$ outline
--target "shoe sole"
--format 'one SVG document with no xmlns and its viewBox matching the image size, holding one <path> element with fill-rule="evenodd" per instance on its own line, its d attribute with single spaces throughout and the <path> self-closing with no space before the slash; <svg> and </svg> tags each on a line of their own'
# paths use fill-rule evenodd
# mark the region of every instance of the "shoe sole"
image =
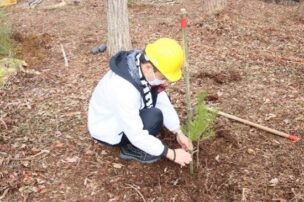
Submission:
<svg viewBox="0 0 304 202">
<path fill-rule="evenodd" d="M 120 158 L 124 159 L 125 160 L 133 160 L 138 161 L 142 163 L 147 163 L 148 164 L 156 162 L 161 159 L 159 158 L 152 160 L 146 161 L 142 161 L 132 156 L 126 155 L 122 153 L 120 153 Z"/>
</svg>

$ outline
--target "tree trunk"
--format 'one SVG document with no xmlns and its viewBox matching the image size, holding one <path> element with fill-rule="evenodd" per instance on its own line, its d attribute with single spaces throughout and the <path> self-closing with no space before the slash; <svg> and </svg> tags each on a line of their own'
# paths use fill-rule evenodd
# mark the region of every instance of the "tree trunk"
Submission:
<svg viewBox="0 0 304 202">
<path fill-rule="evenodd" d="M 214 14 L 218 13 L 223 10 L 226 6 L 227 4 L 227 0 L 203 0 L 202 3 L 203 4 L 202 7 L 204 11 L 208 14 Z"/>
<path fill-rule="evenodd" d="M 304 20 L 304 0 L 300 0 L 298 9 L 297 10 L 297 14 L 299 18 Z"/>
<path fill-rule="evenodd" d="M 174 3 L 177 1 L 175 0 L 141 0 L 141 1 L 146 3 L 163 4 Z"/>
<path fill-rule="evenodd" d="M 128 9 L 127 4 L 128 6 L 128 0 L 107 0 L 107 13 L 108 31 L 107 44 L 107 48 L 109 55 L 113 55 L 117 52 L 123 50 L 129 50 L 132 48 L 129 30 Z"/>
</svg>

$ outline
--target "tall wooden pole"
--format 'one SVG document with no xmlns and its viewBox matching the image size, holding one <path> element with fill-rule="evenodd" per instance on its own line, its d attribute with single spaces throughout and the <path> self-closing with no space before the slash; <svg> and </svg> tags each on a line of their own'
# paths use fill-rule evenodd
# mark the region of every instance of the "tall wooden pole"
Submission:
<svg viewBox="0 0 304 202">
<path fill-rule="evenodd" d="M 191 122 L 192 116 L 191 95 L 190 82 L 190 76 L 188 60 L 188 48 L 187 29 L 187 13 L 185 9 L 183 7 L 181 10 L 181 25 L 183 42 L 184 54 L 184 60 L 185 58 L 184 64 L 184 68 L 183 70 L 186 94 L 187 112 L 187 120 Z"/>
<path fill-rule="evenodd" d="M 190 74 L 188 60 L 188 49 L 187 30 L 187 13 L 185 9 L 183 7 L 181 10 L 181 20 L 180 18 L 182 32 L 184 55 L 184 67 L 183 72 L 185 85 L 187 109 L 187 120 L 189 124 L 192 119 L 192 115 L 193 116 L 192 112 L 191 99 L 190 79 Z M 190 174 L 193 175 L 194 171 L 193 161 L 190 164 Z M 193 154 L 193 153 L 191 150 L 191 156 L 193 160 Z"/>
</svg>

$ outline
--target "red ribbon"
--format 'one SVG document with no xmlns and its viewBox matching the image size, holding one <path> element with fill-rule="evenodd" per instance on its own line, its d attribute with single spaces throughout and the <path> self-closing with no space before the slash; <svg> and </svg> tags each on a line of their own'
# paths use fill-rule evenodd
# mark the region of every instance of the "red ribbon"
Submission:
<svg viewBox="0 0 304 202">
<path fill-rule="evenodd" d="M 181 28 L 186 28 L 187 26 L 187 19 L 183 18 L 180 20 L 181 26 Z"/>
</svg>

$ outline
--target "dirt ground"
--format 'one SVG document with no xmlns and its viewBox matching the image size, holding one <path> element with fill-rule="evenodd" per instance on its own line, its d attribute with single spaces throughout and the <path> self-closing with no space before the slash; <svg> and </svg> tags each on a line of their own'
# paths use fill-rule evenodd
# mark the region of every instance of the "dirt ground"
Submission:
<svg viewBox="0 0 304 202">
<path fill-rule="evenodd" d="M 25 7 L 26 0 L 20 0 L 18 6 L 7 8 L 15 33 L 14 37 L 19 45 L 19 56 L 29 64 L 29 68 L 40 72 L 40 75 L 21 73 L 11 78 L 5 87 L 0 89 L 0 201 L 175 201 L 304 201 L 304 153 L 303 140 L 295 143 L 283 138 L 219 117 L 215 126 L 216 139 L 200 142 L 200 164 L 194 176 L 190 176 L 187 168 L 181 168 L 169 160 L 163 159 L 159 162 L 148 165 L 118 159 L 119 149 L 98 144 L 91 139 L 87 129 L 87 111 L 89 98 L 94 87 L 108 68 L 109 57 L 105 54 L 93 55 L 89 53 L 91 48 L 106 41 L 106 15 L 103 1 L 85 0 L 56 9 L 41 9 L 53 2 L 45 0 L 33 10 Z M 191 82 L 194 98 L 197 91 L 204 91 L 208 93 L 207 102 L 225 112 L 304 138 L 304 24 L 293 16 L 298 7 L 265 3 L 257 0 L 232 0 L 224 11 L 213 15 L 205 16 L 199 0 L 181 0 L 171 4 L 155 4 L 147 5 L 130 3 L 129 10 L 132 41 L 134 48 L 142 48 L 147 43 L 161 36 L 166 36 L 181 40 L 181 34 L 178 21 L 180 8 L 185 7 L 189 13 L 189 35 Z M 168 91 L 182 120 L 185 118 L 185 108 L 183 82 L 178 82 L 170 87 Z M 161 136 L 165 143 L 177 148 L 173 135 L 163 131 Z M 69 60 L 69 67 L 65 67 L 60 47 L 61 43 L 65 49 Z"/>
</svg>

